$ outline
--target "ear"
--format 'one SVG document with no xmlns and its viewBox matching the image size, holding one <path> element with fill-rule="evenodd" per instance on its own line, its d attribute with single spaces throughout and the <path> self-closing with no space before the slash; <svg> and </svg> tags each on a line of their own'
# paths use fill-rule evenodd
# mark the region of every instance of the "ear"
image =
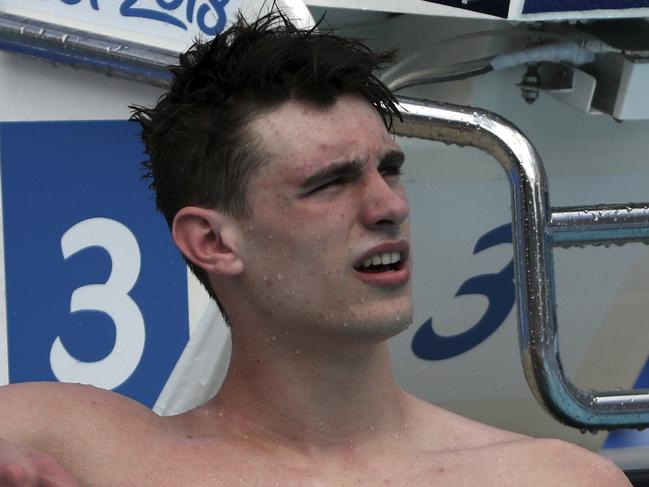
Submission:
<svg viewBox="0 0 649 487">
<path fill-rule="evenodd" d="M 243 273 L 244 264 L 237 252 L 237 245 L 239 232 L 236 223 L 229 217 L 215 210 L 197 207 L 184 207 L 178 211 L 174 218 L 172 226 L 172 236 L 179 249 L 191 262 L 200 267 L 210 274 L 225 276 L 234 276 Z"/>
</svg>

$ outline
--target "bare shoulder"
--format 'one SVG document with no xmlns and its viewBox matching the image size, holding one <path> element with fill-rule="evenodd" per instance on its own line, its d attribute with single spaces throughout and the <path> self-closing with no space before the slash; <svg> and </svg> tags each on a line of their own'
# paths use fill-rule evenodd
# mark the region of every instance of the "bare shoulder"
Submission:
<svg viewBox="0 0 649 487">
<path fill-rule="evenodd" d="M 85 435 L 86 430 L 108 433 L 118 428 L 125 429 L 137 424 L 139 428 L 154 427 L 160 419 L 146 407 L 124 396 L 87 385 L 38 382 L 16 384 L 0 387 L 0 437 L 10 441 L 38 448 L 46 448 L 49 443 L 56 443 L 63 439 L 69 439 Z"/>
<path fill-rule="evenodd" d="M 451 465 L 472 465 L 482 472 L 491 472 L 494 478 L 482 478 L 482 485 L 517 485 L 540 486 L 554 485 L 577 487 L 630 487 L 629 480 L 614 463 L 590 451 L 564 441 L 553 439 L 538 439 L 490 426 L 414 398 L 412 403 L 420 434 L 419 443 L 424 449 L 448 459 Z M 435 444 L 430 443 L 430 438 L 438 438 Z"/>
<path fill-rule="evenodd" d="M 487 425 L 418 399 L 413 396 L 409 396 L 410 407 L 417 425 L 420 442 L 424 449 L 445 450 L 457 451 L 483 447 L 496 444 L 521 440 L 530 439 L 523 435 Z M 427 444 L 430 438 L 435 438 L 437 444 Z M 438 443 L 441 438 L 442 444 Z"/>
<path fill-rule="evenodd" d="M 559 485 L 570 485 L 576 487 L 629 487 L 631 484 L 621 470 L 611 461 L 595 453 L 570 443 L 555 439 L 530 439 L 515 441 L 509 445 L 509 450 L 527 479 L 538 479 L 543 482 L 553 481 Z"/>
</svg>

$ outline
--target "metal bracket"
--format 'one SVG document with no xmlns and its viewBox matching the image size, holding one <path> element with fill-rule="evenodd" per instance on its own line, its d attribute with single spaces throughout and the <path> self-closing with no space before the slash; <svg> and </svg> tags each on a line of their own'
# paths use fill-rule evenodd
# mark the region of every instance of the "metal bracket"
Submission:
<svg viewBox="0 0 649 487">
<path fill-rule="evenodd" d="M 408 98 L 400 98 L 400 110 L 404 121 L 394 124 L 397 135 L 442 141 L 481 149 L 497 159 L 507 174 L 511 190 L 514 254 L 520 351 L 525 376 L 534 395 L 547 411 L 567 425 L 590 430 L 628 428 L 645 428 L 649 426 L 649 390 L 587 391 L 578 389 L 565 375 L 559 354 L 556 314 L 553 260 L 553 247 L 613 244 L 619 245 L 634 241 L 649 242 L 649 203 L 562 208 L 550 208 L 546 175 L 540 158 L 530 142 L 517 128 L 499 116 L 483 110 L 443 104 Z"/>
</svg>

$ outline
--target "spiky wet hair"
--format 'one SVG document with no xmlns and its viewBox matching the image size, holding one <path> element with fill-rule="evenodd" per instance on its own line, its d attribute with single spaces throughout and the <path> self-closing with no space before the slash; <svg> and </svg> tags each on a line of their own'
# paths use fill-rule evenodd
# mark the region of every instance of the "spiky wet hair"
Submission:
<svg viewBox="0 0 649 487">
<path fill-rule="evenodd" d="M 375 53 L 360 41 L 343 37 L 316 27 L 301 30 L 275 7 L 271 12 L 250 23 L 240 16 L 231 27 L 207 42 L 196 42 L 179 58 L 179 65 L 170 67 L 173 77 L 169 91 L 162 96 L 152 109 L 134 105 L 132 118 L 142 125 L 141 135 L 149 158 L 145 163 L 145 176 L 156 193 L 156 204 L 170 226 L 178 209 L 190 205 L 219 209 L 234 217 L 248 217 L 246 186 L 252 172 L 265 161 L 263 148 L 248 131 L 249 124 L 256 116 L 290 100 L 302 101 L 324 107 L 332 105 L 341 94 L 353 94 L 363 97 L 382 115 L 387 128 L 391 129 L 393 116 L 398 114 L 395 97 L 373 72 L 382 64 L 393 60 L 394 52 Z M 187 262 L 212 297 L 216 297 L 203 270 Z"/>
</svg>

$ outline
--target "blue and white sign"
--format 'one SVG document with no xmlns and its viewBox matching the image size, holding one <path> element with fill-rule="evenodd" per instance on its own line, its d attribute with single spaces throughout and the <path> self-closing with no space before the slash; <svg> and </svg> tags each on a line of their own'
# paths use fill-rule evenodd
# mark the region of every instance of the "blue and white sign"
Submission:
<svg viewBox="0 0 649 487">
<path fill-rule="evenodd" d="M 239 12 L 250 18 L 256 17 L 269 9 L 274 2 L 263 0 L 0 0 L 0 12 L 48 23 L 64 29 L 72 29 L 72 35 L 77 31 L 98 34 L 127 42 L 131 42 L 180 52 L 185 50 L 198 37 L 209 38 L 220 32 L 228 25 L 235 20 Z M 278 0 L 276 4 L 297 21 L 301 21 L 307 24 L 312 23 L 311 16 L 302 0 Z"/>
<path fill-rule="evenodd" d="M 10 382 L 53 380 L 88 383 L 128 395 L 149 406 L 154 404 L 188 339 L 187 290 L 186 266 L 172 242 L 164 219 L 156 212 L 152 193 L 141 178 L 142 147 L 137 135 L 138 125 L 125 121 L 101 121 L 97 122 L 29 122 L 0 124 L 0 145 L 7 301 L 7 328 Z"/>
</svg>

